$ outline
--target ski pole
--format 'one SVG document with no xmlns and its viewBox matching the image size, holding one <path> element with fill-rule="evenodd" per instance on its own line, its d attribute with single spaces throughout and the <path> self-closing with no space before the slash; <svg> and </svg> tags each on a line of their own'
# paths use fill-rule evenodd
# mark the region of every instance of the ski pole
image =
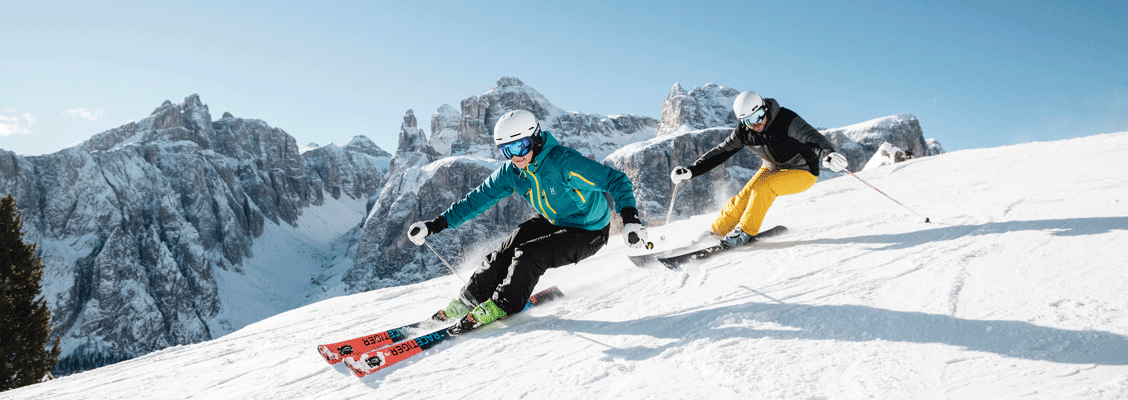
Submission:
<svg viewBox="0 0 1128 400">
<path fill-rule="evenodd" d="M 852 172 L 847 169 L 843 169 L 848 173 L 860 181 L 891 200 L 901 206 L 920 217 L 925 219 L 925 223 L 930 223 L 929 217 L 925 217 L 891 197 L 875 187 L 856 175 Z"/>
<path fill-rule="evenodd" d="M 450 271 L 453 275 L 457 277 L 465 283 L 466 283 L 466 280 L 462 278 L 448 262 L 436 251 L 432 245 L 424 239 L 424 243 L 440 260 Z"/>
<path fill-rule="evenodd" d="M 683 182 L 678 182 L 674 187 L 671 196 L 671 200 L 668 211 L 667 215 L 666 224 L 670 223 L 672 219 L 677 192 Z"/>
</svg>

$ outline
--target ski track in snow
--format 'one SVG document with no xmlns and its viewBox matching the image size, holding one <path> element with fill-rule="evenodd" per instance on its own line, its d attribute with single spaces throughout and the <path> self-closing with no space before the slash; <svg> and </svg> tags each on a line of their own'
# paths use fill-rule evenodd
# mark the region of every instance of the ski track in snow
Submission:
<svg viewBox="0 0 1128 400">
<path fill-rule="evenodd" d="M 1128 399 L 1128 277 L 1122 249 L 1128 241 L 1128 187 L 1120 163 L 1128 157 L 1128 132 L 1061 141 L 955 152 L 865 171 L 858 176 L 934 221 L 930 225 L 849 176 L 823 180 L 806 193 L 778 198 L 763 226 L 788 225 L 790 233 L 672 271 L 661 267 L 635 268 L 624 256 L 634 253 L 616 236 L 602 252 L 579 264 L 548 271 L 537 289 L 558 285 L 566 296 L 436 347 L 412 359 L 358 380 L 342 365 L 328 366 L 315 351 L 317 346 L 420 320 L 446 304 L 462 284 L 458 278 L 446 277 L 416 284 L 332 298 L 260 320 L 210 342 L 170 348 L 127 361 L 1 394 L 0 399 L 213 398 L 277 399 L 281 398 L 668 399 Z M 708 226 L 712 212 L 651 230 L 652 237 L 666 236 L 668 245 L 689 242 Z M 1084 170 L 1043 165 L 1058 154 L 1088 154 Z"/>
</svg>

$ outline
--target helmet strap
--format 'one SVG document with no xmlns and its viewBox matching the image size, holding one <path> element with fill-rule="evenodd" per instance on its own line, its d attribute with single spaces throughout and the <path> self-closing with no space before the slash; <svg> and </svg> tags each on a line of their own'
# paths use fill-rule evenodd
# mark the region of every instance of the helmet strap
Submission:
<svg viewBox="0 0 1128 400">
<path fill-rule="evenodd" d="M 536 130 L 531 137 L 532 143 L 532 153 L 534 157 L 538 154 L 543 147 L 545 142 L 545 140 L 541 129 L 539 123 L 538 124 Z"/>
</svg>

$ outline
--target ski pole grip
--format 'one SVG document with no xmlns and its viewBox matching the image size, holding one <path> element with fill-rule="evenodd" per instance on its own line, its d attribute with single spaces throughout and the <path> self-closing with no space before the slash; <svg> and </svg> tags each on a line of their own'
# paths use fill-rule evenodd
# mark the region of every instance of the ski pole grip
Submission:
<svg viewBox="0 0 1128 400">
<path fill-rule="evenodd" d="M 633 244 L 641 240 L 638 235 L 634 232 L 630 232 L 629 234 L 628 232 L 628 239 L 629 243 Z M 648 241 L 645 244 L 646 249 L 650 250 L 654 247 L 653 243 Z"/>
</svg>

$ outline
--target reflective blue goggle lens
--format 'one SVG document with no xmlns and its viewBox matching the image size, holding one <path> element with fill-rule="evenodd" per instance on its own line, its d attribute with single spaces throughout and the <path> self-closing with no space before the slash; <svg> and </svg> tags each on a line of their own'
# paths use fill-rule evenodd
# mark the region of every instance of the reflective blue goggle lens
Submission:
<svg viewBox="0 0 1128 400">
<path fill-rule="evenodd" d="M 530 152 L 532 148 L 532 142 L 530 138 L 523 138 L 516 141 L 500 145 L 498 147 L 501 152 L 506 158 L 519 157 L 524 156 Z"/>
<path fill-rule="evenodd" d="M 749 115 L 740 120 L 745 126 L 750 127 L 757 123 L 762 122 L 766 116 L 766 109 L 762 108 Z"/>
</svg>

